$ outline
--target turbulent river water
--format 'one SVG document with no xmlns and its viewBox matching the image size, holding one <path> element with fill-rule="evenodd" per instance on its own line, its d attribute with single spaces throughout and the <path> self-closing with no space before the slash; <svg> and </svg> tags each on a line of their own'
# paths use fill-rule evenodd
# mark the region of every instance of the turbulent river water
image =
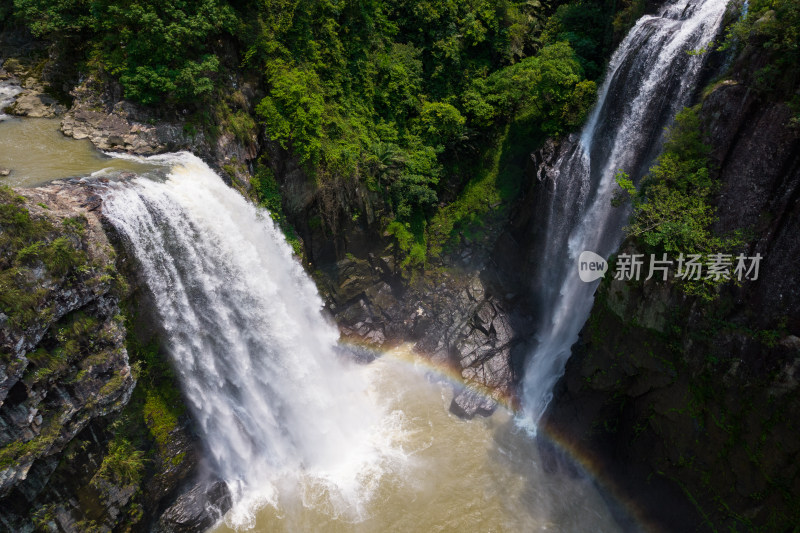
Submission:
<svg viewBox="0 0 800 533">
<path fill-rule="evenodd" d="M 537 531 L 606 532 L 621 530 L 606 506 L 606 502 L 590 480 L 574 477 L 564 472 L 548 473 L 543 469 L 547 463 L 527 436 L 518 430 L 510 413 L 502 409 L 488 419 L 464 421 L 449 414 L 450 388 L 446 383 L 440 383 L 423 362 L 402 351 L 395 351 L 385 355 L 364 369 L 376 391 L 376 396 L 397 418 L 393 439 L 400 448 L 401 456 L 393 468 L 386 469 L 376 484 L 359 520 L 343 515 L 337 520 L 331 520 L 337 509 L 326 506 L 303 506 L 304 500 L 291 491 L 280 498 L 279 505 L 261 508 L 254 517 L 259 531 L 282 532 L 320 531 L 341 532 L 533 532 Z M 212 531 L 216 533 L 230 533 L 236 530 L 223 523 Z"/>
</svg>

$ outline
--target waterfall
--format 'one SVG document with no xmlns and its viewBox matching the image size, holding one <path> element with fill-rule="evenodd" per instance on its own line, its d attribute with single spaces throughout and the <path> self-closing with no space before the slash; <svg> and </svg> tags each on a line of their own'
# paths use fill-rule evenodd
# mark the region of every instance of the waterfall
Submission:
<svg viewBox="0 0 800 533">
<path fill-rule="evenodd" d="M 553 387 L 563 373 L 573 345 L 591 310 L 594 292 L 600 282 L 584 283 L 578 276 L 578 256 L 586 249 L 607 258 L 619 247 L 622 237 L 622 227 L 631 210 L 612 207 L 611 200 L 615 191 L 615 173 L 621 168 L 636 180 L 644 174 L 658 152 L 664 131 L 679 110 L 689 104 L 699 80 L 704 57 L 686 52 L 707 47 L 718 31 L 729 0 L 699 0 L 668 3 L 657 16 L 644 16 L 636 23 L 612 57 L 595 106 L 579 137 L 564 143 L 544 187 L 540 187 L 540 207 L 536 222 L 542 238 L 532 260 L 538 265 L 533 284 L 540 318 L 535 346 L 528 359 L 522 383 L 522 424 L 533 432 L 551 399 Z"/>
<path fill-rule="evenodd" d="M 293 490 L 305 504 L 316 506 L 335 516 L 359 521 L 381 474 L 401 452 L 393 441 L 398 417 L 383 411 L 369 386 L 364 368 L 341 356 L 337 329 L 321 316 L 322 299 L 267 213 L 251 205 L 199 159 L 185 152 L 147 159 L 170 167 L 167 179 L 155 180 L 142 177 L 109 183 L 104 191 L 104 214 L 123 237 L 138 262 L 162 323 L 167 347 L 192 412 L 217 472 L 228 483 L 236 503 L 230 519 L 235 525 L 252 525 L 254 509 L 264 504 L 278 505 L 279 496 Z"/>
</svg>

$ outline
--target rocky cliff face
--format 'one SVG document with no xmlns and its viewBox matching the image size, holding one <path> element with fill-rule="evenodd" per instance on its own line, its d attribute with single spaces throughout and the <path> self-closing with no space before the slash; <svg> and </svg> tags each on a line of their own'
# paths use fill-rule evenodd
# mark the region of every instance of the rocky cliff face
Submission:
<svg viewBox="0 0 800 533">
<path fill-rule="evenodd" d="M 792 112 L 787 105 L 765 101 L 737 80 L 718 83 L 702 102 L 701 116 L 721 186 L 718 196 L 718 230 L 745 229 L 750 237 L 746 255 L 763 255 L 759 279 L 726 287 L 713 303 L 688 298 L 671 283 L 606 281 L 598 291 L 594 308 L 561 382 L 545 424 L 592 454 L 627 496 L 645 504 L 643 513 L 650 522 L 667 530 L 710 530 L 789 531 L 798 523 L 800 484 L 797 431 L 800 412 L 800 286 L 796 272 L 800 242 L 797 238 L 800 220 L 800 136 L 791 121 Z"/>
<path fill-rule="evenodd" d="M 2 312 L 0 318 L 0 470 L 0 499 L 25 485 L 29 496 L 35 496 L 35 484 L 44 482 L 58 463 L 58 453 L 93 420 L 119 410 L 128 400 L 135 384 L 125 345 L 125 330 L 119 314 L 119 282 L 114 265 L 114 253 L 92 208 L 96 206 L 86 194 L 75 194 L 74 188 L 65 184 L 54 184 L 20 196 L 8 189 L 3 189 L 2 236 L 0 240 L 0 265 L 2 269 Z"/>
<path fill-rule="evenodd" d="M 670 285 L 609 283 L 601 287 L 592 316 L 569 364 L 546 423 L 595 455 L 624 490 L 648 504 L 647 519 L 676 531 L 724 525 L 778 527 L 800 521 L 784 510 L 800 507 L 790 496 L 800 493 L 797 474 L 798 352 L 798 282 L 794 270 L 798 249 L 798 141 L 787 106 L 767 104 L 738 81 L 722 82 L 704 100 L 702 115 L 723 186 L 718 197 L 721 230 L 745 226 L 754 234 L 749 252 L 765 255 L 760 281 L 727 290 L 713 307 L 688 299 Z M 113 530 L 134 521 L 141 530 L 194 531 L 208 525 L 217 515 L 207 513 L 207 500 L 228 503 L 224 484 L 203 477 L 198 444 L 184 415 L 162 425 L 143 388 L 156 378 L 135 388 L 118 308 L 115 261 L 98 221 L 95 200 L 71 186 L 60 185 L 30 193 L 24 208 L 55 228 L 42 242 L 56 242 L 67 219 L 86 217 L 69 236 L 88 261 L 54 276 L 36 250 L 19 243 L 1 251 L 13 284 L 26 283 L 38 299 L 18 313 L 0 315 L 0 447 L 0 522 L 13 531 L 43 525 L 78 532 L 92 526 Z M 253 162 L 261 156 L 280 184 L 286 213 L 302 237 L 319 287 L 345 336 L 382 347 L 409 340 L 421 352 L 460 373 L 468 386 L 457 392 L 451 410 L 465 417 L 492 412 L 498 397 L 513 394 L 526 352 L 534 305 L 526 282 L 536 265 L 536 233 L 530 215 L 542 199 L 537 171 L 558 155 L 559 145 L 550 142 L 530 163 L 530 189 L 509 222 L 502 219 L 478 240 L 460 242 L 442 262 L 412 280 L 403 276 L 389 241 L 377 231 L 382 206 L 369 192 L 344 182 L 320 189 L 285 150 L 257 136 L 255 126 L 236 133 L 222 123 L 214 135 L 180 110 L 160 113 L 124 102 L 119 91 L 92 78 L 68 81 L 53 74 L 59 58 L 25 53 L 36 61 L 6 63 L 7 71 L 25 90 L 10 111 L 27 116 L 62 116 L 64 133 L 89 139 L 102 149 L 147 154 L 186 148 L 206 158 L 240 189 L 247 189 Z M 139 480 L 97 477 L 125 419 L 143 413 L 147 466 Z M 236 78 L 221 116 L 250 111 L 259 98 L 258 86 Z M 64 103 L 47 92 L 54 87 L 72 97 Z M 364 217 L 352 220 L 353 205 Z M 158 406 L 181 401 L 170 396 Z"/>
<path fill-rule="evenodd" d="M 461 374 L 466 386 L 457 390 L 450 408 L 455 414 L 470 418 L 477 414 L 486 415 L 492 413 L 499 399 L 512 396 L 526 349 L 525 338 L 521 333 L 530 328 L 524 293 L 509 283 L 491 263 L 492 251 L 488 246 L 495 240 L 489 236 L 484 244 L 474 244 L 448 260 L 458 266 L 431 272 L 425 277 L 409 283 L 394 272 L 392 255 L 378 257 L 371 253 L 366 260 L 351 256 L 329 265 L 317 275 L 318 283 L 344 336 L 382 348 L 387 348 L 402 342 L 413 343 L 415 350 L 443 366 L 451 368 Z"/>
<path fill-rule="evenodd" d="M 204 465 L 201 450 L 164 356 L 157 352 L 153 319 L 139 310 L 148 308 L 136 282 L 135 265 L 102 222 L 100 198 L 93 193 L 91 184 L 63 181 L 35 189 L 0 190 L 0 449 L 0 529 L 12 531 L 196 531 L 210 526 L 230 504 L 226 486 L 212 477 Z M 155 119 L 152 113 L 129 104 L 100 89 L 91 77 L 74 89 L 69 70 L 54 49 L 18 35 L 0 35 L 1 81 L 15 87 L 7 112 L 26 117 L 63 117 L 63 128 L 77 138 L 88 137 L 102 148 L 148 154 L 173 149 L 196 149 L 222 168 L 242 158 L 226 175 L 235 182 L 254 153 L 254 147 L 224 131 L 210 142 L 202 135 L 189 135 L 185 120 Z M 72 90 L 72 101 L 57 96 Z"/>
<path fill-rule="evenodd" d="M 423 272 L 410 272 L 399 266 L 398 251 L 390 236 L 381 233 L 381 218 L 388 208 L 378 195 L 353 181 L 321 184 L 308 177 L 296 160 L 275 143 L 264 141 L 263 162 L 269 166 L 281 190 L 284 212 L 303 242 L 304 260 L 344 337 L 380 349 L 386 349 L 401 343 L 410 343 L 418 353 L 462 375 L 465 385 L 457 391 L 451 407 L 453 412 L 465 417 L 490 414 L 501 397 L 513 397 L 526 349 L 526 333 L 530 328 L 527 282 L 509 265 L 507 249 L 516 249 L 517 245 L 505 227 L 506 217 L 495 217 L 488 221 L 481 236 L 473 239 L 461 238 L 450 251 Z"/>
<path fill-rule="evenodd" d="M 145 301 L 134 283 L 132 293 L 126 279 L 135 280 L 128 258 L 117 255 L 102 223 L 100 199 L 87 184 L 63 181 L 18 193 L 8 188 L 0 189 L 0 406 L 0 524 L 8 531 L 31 531 L 38 529 L 69 532 L 126 530 L 193 531 L 212 525 L 229 503 L 226 487 L 213 479 L 203 465 L 201 448 L 182 409 L 180 396 L 161 357 L 142 341 L 153 336 L 152 328 L 133 303 Z M 129 347 L 133 346 L 136 364 L 129 363 Z M 220 512 L 207 505 L 212 496 Z M 143 332 L 127 332 L 126 323 Z M 118 265 L 127 271 L 119 275 Z"/>
</svg>

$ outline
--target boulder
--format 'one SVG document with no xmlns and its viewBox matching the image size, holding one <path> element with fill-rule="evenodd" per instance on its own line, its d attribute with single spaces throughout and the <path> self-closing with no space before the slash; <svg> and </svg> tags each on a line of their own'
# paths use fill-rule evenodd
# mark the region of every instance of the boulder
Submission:
<svg viewBox="0 0 800 533">
<path fill-rule="evenodd" d="M 222 480 L 205 480 L 195 484 L 193 488 L 183 492 L 173 504 L 164 511 L 153 530 L 154 533 L 193 533 L 206 530 L 219 521 L 232 505 L 231 495 L 227 486 Z"/>
</svg>

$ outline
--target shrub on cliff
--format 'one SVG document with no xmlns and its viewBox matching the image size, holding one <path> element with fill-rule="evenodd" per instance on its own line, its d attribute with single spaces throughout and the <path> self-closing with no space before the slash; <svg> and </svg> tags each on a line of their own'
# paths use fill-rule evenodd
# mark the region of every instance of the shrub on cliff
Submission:
<svg viewBox="0 0 800 533">
<path fill-rule="evenodd" d="M 8 316 L 11 325 L 23 330 L 36 321 L 47 292 L 42 286 L 41 279 L 45 275 L 61 282 L 70 281 L 83 274 L 91 274 L 92 267 L 85 251 L 84 235 L 86 220 L 81 218 L 65 219 L 60 228 L 44 216 L 33 216 L 27 206 L 25 198 L 17 194 L 7 186 L 0 186 L 0 311 Z"/>
<path fill-rule="evenodd" d="M 765 93 L 770 94 L 782 99 L 793 100 L 796 107 L 800 110 L 800 98 L 795 94 L 800 80 L 800 4 L 795 0 L 754 0 L 749 3 L 746 13 L 736 22 L 730 26 L 726 39 L 722 46 L 723 49 L 735 49 L 748 45 L 764 52 L 764 58 L 753 75 L 756 88 Z"/>
<path fill-rule="evenodd" d="M 674 125 L 669 129 L 665 145 L 655 164 L 642 180 L 638 192 L 624 172 L 617 174 L 617 183 L 633 198 L 633 214 L 625 231 L 631 237 L 635 238 L 644 251 L 657 254 L 666 253 L 670 258 L 680 254 L 697 254 L 705 258 L 714 253 L 732 254 L 742 246 L 741 234 L 719 235 L 711 228 L 717 219 L 713 198 L 718 186 L 711 177 L 708 155 L 710 148 L 703 142 L 698 107 L 687 108 L 677 114 Z M 722 278 L 714 279 L 682 280 L 680 285 L 684 292 L 711 299 L 716 295 L 715 288 L 728 280 Z"/>
</svg>

